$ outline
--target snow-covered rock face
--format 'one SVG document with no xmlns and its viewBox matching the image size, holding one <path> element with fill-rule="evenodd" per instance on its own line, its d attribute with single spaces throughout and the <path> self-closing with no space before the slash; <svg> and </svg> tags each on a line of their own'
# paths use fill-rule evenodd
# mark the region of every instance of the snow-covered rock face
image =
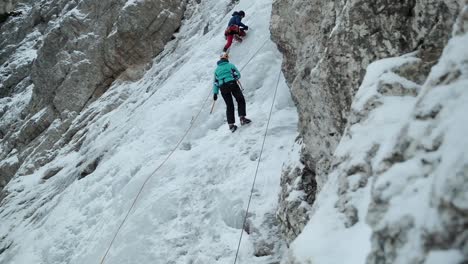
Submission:
<svg viewBox="0 0 468 264">
<path fill-rule="evenodd" d="M 320 191 L 316 195 L 314 203 L 310 208 L 310 220 L 296 239 L 292 242 L 285 263 L 326 263 L 330 264 L 349 263 L 419 263 L 430 264 L 443 263 L 454 264 L 465 263 L 468 259 L 468 237 L 466 232 L 468 196 L 468 139 L 465 134 L 468 129 L 468 52 L 467 48 L 468 38 L 468 1 L 453 28 L 452 33 L 435 65 L 428 61 L 424 50 L 410 53 L 397 57 L 378 60 L 369 65 L 360 87 L 354 98 L 344 133 L 332 157 L 332 165 Z M 296 203 L 302 199 L 292 200 Z"/>
<path fill-rule="evenodd" d="M 373 229 L 372 240 L 372 250 L 368 259 L 369 264 L 383 260 L 387 263 L 419 262 L 432 263 L 459 263 L 468 259 L 468 237 L 466 231 L 468 204 L 468 139 L 466 135 L 468 128 L 468 51 L 466 47 L 468 40 L 468 35 L 465 27 L 468 22 L 468 8 L 466 6 L 455 27 L 453 38 L 449 41 L 437 64 L 433 67 L 407 120 L 385 157 L 375 168 L 376 173 L 371 192 L 371 203 L 367 217 L 367 221 Z"/>
<path fill-rule="evenodd" d="M 74 1 L 52 0 L 24 1 L 16 6 L 15 15 L 11 17 L 1 26 L 0 45 L 0 73 L 1 77 L 0 90 L 0 116 L 3 120 L 0 124 L 0 158 L 9 162 L 0 162 L 0 190 L 18 170 L 23 176 L 49 161 L 56 155 L 55 151 L 68 142 L 55 145 L 69 127 L 72 121 L 84 107 L 102 95 L 116 79 L 127 80 L 134 80 L 141 77 L 155 55 L 159 54 L 181 24 L 187 1 L 106 1 L 84 0 Z M 25 160 L 29 160 L 27 167 L 23 164 Z"/>
<path fill-rule="evenodd" d="M 327 180 L 328 171 L 332 161 L 332 154 L 341 138 L 349 117 L 351 102 L 362 81 L 368 64 L 378 59 L 400 55 L 418 50 L 422 63 L 417 71 L 404 70 L 402 74 L 420 84 L 424 81 L 431 66 L 437 59 L 450 34 L 454 20 L 459 13 L 461 0 L 448 0 L 376 1 L 351 0 L 347 1 L 312 1 L 276 0 L 273 5 L 271 30 L 273 38 L 284 55 L 283 68 L 299 112 L 300 122 L 299 126 L 303 142 L 302 149 L 301 166 L 284 171 L 289 186 L 283 186 L 282 202 L 279 214 L 285 227 L 285 232 L 288 239 L 293 239 L 301 230 L 308 218 L 302 202 L 287 202 L 290 191 L 305 191 L 302 201 L 313 202 L 316 190 L 320 190 Z"/>
<path fill-rule="evenodd" d="M 10 94 L 0 100 L 3 110 L 1 120 L 3 134 L 0 164 L 2 171 L 14 176 L 4 188 L 5 196 L 0 204 L 0 263 L 76 264 L 99 263 L 106 251 L 111 248 L 104 263 L 138 263 L 177 264 L 233 263 L 240 235 L 245 228 L 237 263 L 261 264 L 278 262 L 282 252 L 275 215 L 282 165 L 297 134 L 297 113 L 281 70 L 282 57 L 270 37 L 269 29 L 272 0 L 205 0 L 187 2 L 183 23 L 173 41 L 169 42 L 140 79 L 129 82 L 127 76 L 138 75 L 140 69 L 132 69 L 116 80 L 100 97 L 85 105 L 81 112 L 63 111 L 56 115 L 56 106 L 67 107 L 67 102 L 56 99 L 55 95 L 69 91 L 59 84 L 49 100 L 40 100 L 30 78 L 23 80 L 24 86 L 15 86 Z M 80 41 L 73 42 L 70 34 L 76 29 L 85 44 L 93 37 L 81 26 L 87 19 L 96 20 L 96 27 L 101 26 L 98 17 L 86 16 L 77 1 L 64 1 L 71 5 L 70 10 L 57 17 L 57 21 L 68 20 L 60 30 L 60 23 L 50 29 L 44 24 L 39 28 L 55 36 L 46 35 L 35 44 L 28 40 L 36 35 L 43 36 L 41 32 L 11 34 L 11 38 L 25 37 L 26 41 L 11 53 L 15 60 L 7 66 L 42 63 L 43 69 L 34 65 L 33 76 L 48 71 L 46 65 L 58 71 L 71 70 L 63 82 L 69 82 L 83 73 L 80 80 L 92 86 L 94 82 L 88 78 L 83 56 L 95 53 L 94 45 L 83 51 Z M 246 11 L 247 15 L 243 22 L 250 26 L 248 37 L 240 44 L 235 41 L 230 52 L 230 60 L 241 71 L 248 116 L 254 121 L 247 126 L 242 126 L 233 134 L 227 128 L 224 101 L 218 98 L 211 115 L 213 74 L 225 40 L 223 34 L 232 12 L 229 8 Z M 95 45 L 109 45 L 106 49 L 120 49 L 119 43 L 104 38 Z M 54 58 L 52 50 L 40 50 L 47 45 L 65 48 Z M 128 1 L 123 10 L 132 10 L 143 1 Z M 80 97 L 73 90 L 68 101 L 72 108 Z M 246 226 L 242 224 L 251 192 L 252 198 Z M 128 218 L 110 247 L 110 243 L 128 211 Z M 121 67 L 117 57 L 103 57 L 114 63 L 108 67 Z M 29 118 L 30 110 L 43 104 L 51 106 L 42 108 Z M 54 85 L 58 80 L 52 75 L 49 80 L 38 79 Z M 117 31 L 109 33 L 111 37 L 121 34 Z M 256 185 L 252 188 L 252 180 L 256 174 Z M 103 1 L 94 1 L 99 9 Z M 67 52 L 74 46 L 79 52 Z M 14 18 L 3 25 L 11 26 Z M 140 23 L 148 25 L 142 16 Z M 82 15 L 85 21 L 76 21 Z M 265 145 L 260 154 L 264 137 Z M 34 105 L 29 105 L 32 96 Z M 153 3 L 170 1 L 148 1 Z"/>
<path fill-rule="evenodd" d="M 129 4 L 125 1 L 105 1 L 83 0 L 75 3 L 67 1 L 62 2 L 65 6 L 56 8 L 57 3 L 50 3 L 50 7 L 43 12 L 48 15 L 60 17 L 56 24 L 48 28 L 33 68 L 32 74 L 35 87 L 33 95 L 33 108 L 38 109 L 52 105 L 58 112 L 71 111 L 79 111 L 91 100 L 101 95 L 117 77 L 135 78 L 135 76 L 120 76 L 127 70 L 131 71 L 133 67 L 144 67 L 155 55 L 160 53 L 167 42 L 180 24 L 186 1 L 136 1 Z M 71 95 L 75 100 L 68 100 Z"/>
</svg>

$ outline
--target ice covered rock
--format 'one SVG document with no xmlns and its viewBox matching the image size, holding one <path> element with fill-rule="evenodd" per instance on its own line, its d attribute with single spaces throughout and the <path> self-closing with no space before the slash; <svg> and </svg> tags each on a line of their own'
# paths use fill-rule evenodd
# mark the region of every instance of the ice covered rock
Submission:
<svg viewBox="0 0 468 264">
<path fill-rule="evenodd" d="M 310 173 L 311 181 L 315 181 L 319 192 L 327 180 L 328 171 L 332 164 L 332 154 L 341 138 L 349 118 L 351 103 L 363 79 L 368 65 L 375 60 L 417 51 L 423 63 L 414 74 L 409 70 L 401 69 L 400 75 L 419 84 L 425 79 L 430 68 L 436 61 L 450 34 L 453 23 L 460 10 L 461 1 L 457 0 L 438 1 L 434 0 L 401 1 L 397 3 L 385 1 L 314 1 L 276 0 L 273 5 L 271 26 L 272 36 L 284 56 L 283 69 L 299 111 L 300 123 L 299 127 L 303 141 L 302 162 Z M 390 84 L 379 89 L 395 94 L 401 93 L 402 89 Z M 416 90 L 410 89 L 404 91 L 415 95 Z M 295 212 L 296 205 L 291 204 L 291 213 Z M 293 233 L 301 232 L 296 228 Z M 295 236 L 287 235 L 290 240 Z"/>
<path fill-rule="evenodd" d="M 303 231 L 291 245 L 288 263 L 306 263 L 310 261 L 332 263 L 419 263 L 462 263 L 468 259 L 466 224 L 468 220 L 466 215 L 468 200 L 467 194 L 468 141 L 466 135 L 468 120 L 466 116 L 468 109 L 468 52 L 466 48 L 468 34 L 462 29 L 467 20 L 465 7 L 454 26 L 453 35 L 434 66 L 428 61 L 424 51 L 415 52 L 398 57 L 379 60 L 370 64 L 352 104 L 348 124 L 333 157 L 333 161 L 327 180 L 318 194 L 310 213 L 310 219 Z M 425 82 L 419 80 L 429 70 Z"/>
</svg>

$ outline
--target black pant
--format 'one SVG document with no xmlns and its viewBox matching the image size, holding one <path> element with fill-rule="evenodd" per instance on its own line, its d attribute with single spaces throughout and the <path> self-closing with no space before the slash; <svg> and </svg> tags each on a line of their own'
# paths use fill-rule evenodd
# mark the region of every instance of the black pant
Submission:
<svg viewBox="0 0 468 264">
<path fill-rule="evenodd" d="M 224 84 L 220 87 L 221 94 L 225 102 L 227 107 L 226 112 L 227 120 L 228 124 L 234 124 L 235 122 L 234 109 L 234 105 L 232 96 L 234 96 L 237 102 L 238 106 L 238 116 L 246 116 L 246 105 L 244 97 L 241 90 L 236 81 L 232 81 Z"/>
</svg>

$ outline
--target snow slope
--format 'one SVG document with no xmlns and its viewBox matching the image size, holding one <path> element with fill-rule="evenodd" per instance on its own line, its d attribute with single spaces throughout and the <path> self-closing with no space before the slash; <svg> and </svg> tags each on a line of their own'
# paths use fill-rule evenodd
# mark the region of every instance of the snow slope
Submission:
<svg viewBox="0 0 468 264">
<path fill-rule="evenodd" d="M 223 32 L 231 13 L 226 11 L 229 1 L 210 0 L 193 7 L 193 13 L 184 23 L 177 37 L 155 61 L 153 66 L 141 80 L 133 83 L 116 82 L 105 95 L 86 109 L 71 127 L 77 127 L 81 119 L 90 111 L 99 113 L 91 123 L 77 132 L 81 137 L 81 146 L 78 151 L 66 147 L 59 156 L 32 174 L 14 179 L 5 187 L 9 193 L 0 210 L 0 247 L 5 250 L 0 256 L 0 263 L 48 263 L 99 263 L 115 233 L 143 184 L 148 179 L 136 203 L 115 241 L 104 263 L 232 263 L 242 226 L 242 220 L 248 200 L 281 64 L 281 55 L 269 38 L 269 20 L 272 0 L 242 1 L 234 8 L 245 10 L 247 17 L 243 20 L 250 28 L 248 36 L 241 45 L 235 43 L 231 49 L 231 61 L 242 70 L 242 82 L 247 103 L 247 113 L 254 123 L 231 134 L 225 122 L 224 101 L 218 100 L 210 116 L 212 76 L 218 56 L 224 44 Z M 254 257 L 254 246 L 264 240 L 271 243 L 265 246 L 280 248 L 275 242 L 274 212 L 276 207 L 282 163 L 297 134 L 297 115 L 284 79 L 280 76 L 278 90 L 258 175 L 249 217 L 251 235 L 245 234 L 238 263 L 268 263 L 279 256 Z M 94 159 L 95 170 L 89 175 L 79 175 L 79 169 Z M 190 126 L 194 125 L 182 143 L 160 168 L 162 163 L 175 147 Z M 59 172 L 49 179 L 42 179 L 44 174 L 57 168 Z M 120 105 L 115 111 L 107 112 L 108 105 L 117 101 Z M 209 31 L 203 35 L 203 29 L 208 24 Z"/>
</svg>

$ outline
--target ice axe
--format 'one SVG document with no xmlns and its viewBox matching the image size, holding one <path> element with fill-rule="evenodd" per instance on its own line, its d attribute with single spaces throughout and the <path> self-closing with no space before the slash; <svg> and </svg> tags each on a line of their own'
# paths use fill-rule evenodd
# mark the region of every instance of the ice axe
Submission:
<svg viewBox="0 0 468 264">
<path fill-rule="evenodd" d="M 210 114 L 212 114 L 215 104 L 216 101 L 214 99 L 212 105 L 210 112 Z"/>
<path fill-rule="evenodd" d="M 238 84 L 241 90 L 241 91 L 245 91 L 244 90 L 240 81 L 238 80 L 237 79 L 237 84 Z"/>
</svg>

